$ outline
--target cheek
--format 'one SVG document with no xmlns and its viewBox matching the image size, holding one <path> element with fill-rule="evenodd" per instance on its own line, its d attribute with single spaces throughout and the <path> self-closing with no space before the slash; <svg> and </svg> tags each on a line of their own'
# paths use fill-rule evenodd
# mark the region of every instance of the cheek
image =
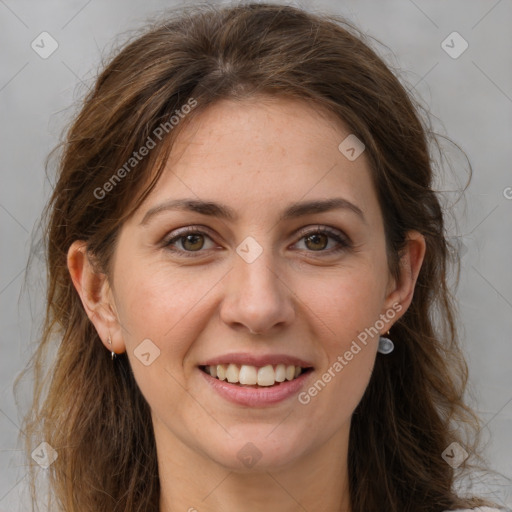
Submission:
<svg viewBox="0 0 512 512">
<path fill-rule="evenodd" d="M 304 298 L 320 320 L 322 320 L 337 340 L 342 341 L 355 336 L 360 332 L 374 324 L 379 317 L 385 295 L 386 278 L 380 268 L 369 265 L 355 265 L 342 269 L 318 281 L 318 277 L 303 281 L 304 287 L 300 295 Z"/>
<path fill-rule="evenodd" d="M 127 267 L 117 275 L 116 302 L 119 318 L 123 326 L 124 340 L 127 350 L 133 351 L 142 340 L 149 338 L 157 345 L 163 355 L 167 355 L 166 362 L 176 367 L 181 364 L 193 340 L 197 338 L 204 327 L 204 322 L 208 318 L 204 309 L 207 303 L 206 298 L 212 287 L 212 280 L 205 276 L 201 277 L 197 273 L 172 271 L 164 264 L 146 264 L 137 269 Z"/>
<path fill-rule="evenodd" d="M 326 281 L 322 292 L 310 297 L 310 305 L 317 318 L 319 348 L 323 353 L 325 358 L 316 378 L 300 397 L 300 403 L 305 406 L 304 413 L 305 417 L 313 410 L 330 411 L 325 420 L 324 426 L 327 431 L 334 430 L 349 420 L 360 401 L 368 385 L 374 367 L 377 345 L 377 338 L 368 337 L 364 338 L 361 334 L 374 325 L 380 314 L 382 303 L 376 288 L 381 284 L 375 281 L 375 277 L 366 274 L 353 273 L 350 277 L 342 275 L 339 279 Z"/>
<path fill-rule="evenodd" d="M 199 321 L 201 312 L 201 298 L 207 293 L 199 283 L 191 283 L 178 273 L 171 274 L 160 269 L 152 269 L 151 264 L 137 269 L 127 267 L 117 275 L 118 282 L 116 300 L 116 305 L 119 301 L 118 314 L 122 324 L 125 347 L 135 379 L 140 390 L 152 409 L 158 411 L 170 408 L 178 415 L 187 402 L 186 381 L 184 362 L 192 343 L 203 327 Z M 149 352 L 145 362 L 142 355 Z M 145 347 L 143 352 L 140 347 Z"/>
<path fill-rule="evenodd" d="M 320 381 L 311 394 L 321 394 L 326 408 L 336 403 L 338 413 L 343 416 L 352 412 L 359 402 L 368 384 L 374 364 L 377 346 L 377 336 L 372 328 L 380 317 L 386 281 L 378 267 L 367 265 L 340 272 L 328 279 L 323 280 L 321 288 L 316 289 L 316 293 L 309 295 L 308 303 L 315 314 L 319 328 L 321 348 L 325 355 L 325 362 L 319 375 Z M 372 333 L 365 336 L 365 332 Z"/>
<path fill-rule="evenodd" d="M 369 345 L 365 347 L 361 346 L 354 352 L 350 349 L 338 351 L 326 370 L 306 391 L 311 398 L 311 402 L 319 400 L 317 406 L 320 410 L 331 411 L 326 420 L 333 430 L 349 421 L 361 400 L 368 385 L 374 365 L 375 359 L 374 352 Z M 350 360 L 346 357 L 352 353 Z M 316 397 L 312 395 L 317 393 Z"/>
</svg>

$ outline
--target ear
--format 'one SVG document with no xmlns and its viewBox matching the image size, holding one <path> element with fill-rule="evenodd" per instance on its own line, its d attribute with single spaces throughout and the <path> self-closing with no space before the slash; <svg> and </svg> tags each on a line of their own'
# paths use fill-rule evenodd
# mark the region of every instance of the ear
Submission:
<svg viewBox="0 0 512 512">
<path fill-rule="evenodd" d="M 426 248 L 426 243 L 423 235 L 416 231 L 408 231 L 406 238 L 406 244 L 401 254 L 399 268 L 399 277 L 398 281 L 391 276 L 388 282 L 388 290 L 387 290 L 383 313 L 392 309 L 397 313 L 386 327 L 386 333 L 398 319 L 403 316 L 411 304 L 417 279 L 424 259 Z"/>
<path fill-rule="evenodd" d="M 111 288 L 106 274 L 99 272 L 88 252 L 86 242 L 80 240 L 75 242 L 70 246 L 67 256 L 67 265 L 74 285 L 80 297 L 85 310 L 89 318 L 94 325 L 98 334 L 106 348 L 117 353 L 125 352 L 125 346 Z"/>
</svg>

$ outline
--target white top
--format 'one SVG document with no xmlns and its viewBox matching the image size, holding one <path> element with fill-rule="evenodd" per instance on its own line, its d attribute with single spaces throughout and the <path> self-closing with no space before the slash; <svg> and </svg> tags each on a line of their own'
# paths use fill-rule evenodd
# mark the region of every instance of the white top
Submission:
<svg viewBox="0 0 512 512">
<path fill-rule="evenodd" d="M 499 509 L 487 507 L 478 507 L 474 509 L 458 509 L 450 512 L 501 512 Z M 451 511 L 447 511 L 445 512 L 449 512 Z"/>
</svg>

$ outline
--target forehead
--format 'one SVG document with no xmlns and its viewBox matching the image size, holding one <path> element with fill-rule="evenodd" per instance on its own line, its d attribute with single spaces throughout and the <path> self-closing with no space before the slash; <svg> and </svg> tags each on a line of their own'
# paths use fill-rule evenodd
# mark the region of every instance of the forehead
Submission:
<svg viewBox="0 0 512 512">
<path fill-rule="evenodd" d="M 253 215 L 293 202 L 339 196 L 359 205 L 362 210 L 371 210 L 376 208 L 376 199 L 365 153 L 351 162 L 339 149 L 339 144 L 350 135 L 350 130 L 332 114 L 319 109 L 315 104 L 293 99 L 261 96 L 238 101 L 232 100 L 218 101 L 191 119 L 175 139 L 164 173 L 145 202 L 150 205 L 174 198 L 191 198 L 221 201 L 242 214 Z"/>
</svg>

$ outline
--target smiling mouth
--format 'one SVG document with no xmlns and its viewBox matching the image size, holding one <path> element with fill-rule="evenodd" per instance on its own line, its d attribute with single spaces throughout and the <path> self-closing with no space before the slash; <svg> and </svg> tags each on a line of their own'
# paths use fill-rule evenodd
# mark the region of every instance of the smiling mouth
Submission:
<svg viewBox="0 0 512 512">
<path fill-rule="evenodd" d="M 296 379 L 300 376 L 313 370 L 312 367 L 303 368 L 299 366 L 279 364 L 275 365 L 267 365 L 262 367 L 258 367 L 250 365 L 240 365 L 232 364 L 222 364 L 207 366 L 199 366 L 200 370 L 212 377 L 222 381 L 227 381 L 228 383 L 242 387 L 256 388 L 278 386 L 282 384 Z"/>
</svg>

